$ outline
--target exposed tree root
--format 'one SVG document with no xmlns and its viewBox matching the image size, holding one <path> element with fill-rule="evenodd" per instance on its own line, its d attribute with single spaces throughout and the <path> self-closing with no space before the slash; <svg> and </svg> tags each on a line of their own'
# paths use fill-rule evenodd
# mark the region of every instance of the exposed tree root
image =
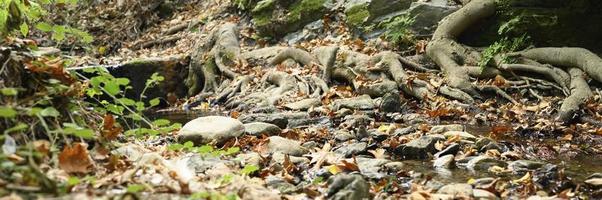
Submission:
<svg viewBox="0 0 602 200">
<path fill-rule="evenodd" d="M 570 86 L 571 91 L 571 95 L 566 98 L 562 104 L 560 108 L 558 118 L 563 121 L 567 122 L 575 118 L 579 111 L 581 106 L 585 104 L 585 103 L 593 94 L 591 90 L 584 77 L 585 75 L 581 69 L 577 68 L 569 68 L 568 71 L 571 77 L 571 82 Z"/>
</svg>

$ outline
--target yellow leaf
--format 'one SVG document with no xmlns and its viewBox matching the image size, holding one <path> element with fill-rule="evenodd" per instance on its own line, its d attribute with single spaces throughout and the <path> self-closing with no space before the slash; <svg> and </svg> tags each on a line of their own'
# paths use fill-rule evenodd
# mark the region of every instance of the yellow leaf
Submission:
<svg viewBox="0 0 602 200">
<path fill-rule="evenodd" d="M 527 172 L 524 176 L 519 179 L 515 180 L 514 180 L 511 182 L 515 184 L 522 183 L 527 183 L 531 181 L 532 176 L 530 172 Z"/>
<path fill-rule="evenodd" d="M 338 166 L 334 165 L 330 165 L 328 168 L 328 170 L 331 174 L 335 175 L 341 172 L 341 170 Z"/>
<path fill-rule="evenodd" d="M 379 132 L 387 132 L 388 128 L 389 130 L 389 125 L 383 125 L 385 124 L 381 125 L 378 129 Z"/>
<path fill-rule="evenodd" d="M 477 181 L 473 178 L 470 178 L 467 182 L 467 184 L 473 184 Z"/>
</svg>

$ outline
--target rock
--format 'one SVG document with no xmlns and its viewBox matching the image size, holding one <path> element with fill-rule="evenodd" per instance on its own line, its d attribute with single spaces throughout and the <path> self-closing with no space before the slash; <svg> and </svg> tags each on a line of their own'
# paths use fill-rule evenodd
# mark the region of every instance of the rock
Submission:
<svg viewBox="0 0 602 200">
<path fill-rule="evenodd" d="M 496 181 L 496 178 L 488 177 L 484 177 L 486 178 L 480 178 L 475 180 L 472 184 L 476 189 L 484 189 L 490 187 L 493 182 Z"/>
<path fill-rule="evenodd" d="M 405 114 L 399 117 L 401 118 L 400 121 L 404 122 L 411 125 L 412 124 L 417 124 L 426 122 L 426 120 L 422 115 L 415 113 L 411 113 L 409 114 Z M 396 121 L 398 121 L 397 119 Z"/>
<path fill-rule="evenodd" d="M 124 156 L 128 161 L 133 162 L 138 161 L 146 151 L 145 149 L 141 147 L 136 145 L 129 144 L 120 147 L 112 151 L 113 154 Z"/>
<path fill-rule="evenodd" d="M 411 141 L 398 147 L 398 151 L 401 157 L 405 159 L 423 159 L 428 157 L 428 154 L 432 154 L 436 152 L 435 145 L 436 142 L 445 140 L 442 135 L 426 135 Z"/>
<path fill-rule="evenodd" d="M 441 187 L 437 192 L 437 193 L 442 194 L 447 194 L 457 196 L 463 196 L 472 197 L 473 195 L 473 190 L 471 185 L 469 184 L 451 184 Z"/>
<path fill-rule="evenodd" d="M 448 131 L 443 134 L 446 138 L 455 137 L 460 137 L 462 139 L 466 139 L 472 141 L 476 140 L 476 137 L 473 135 L 467 132 L 461 131 Z"/>
<path fill-rule="evenodd" d="M 250 123 L 244 124 L 245 132 L 250 135 L 259 136 L 263 134 L 265 134 L 269 136 L 274 135 L 275 135 L 281 132 L 281 129 L 277 126 L 272 124 L 261 122 L 254 122 Z"/>
<path fill-rule="evenodd" d="M 307 158 L 303 157 L 291 156 L 289 156 L 290 161 L 294 164 L 296 165 L 305 163 L 309 163 L 311 161 Z M 282 164 L 284 163 L 285 158 L 285 154 L 281 152 L 277 152 L 272 155 L 272 160 L 277 163 Z"/>
<path fill-rule="evenodd" d="M 447 155 L 440 157 L 435 160 L 433 164 L 434 167 L 437 168 L 452 168 L 454 163 L 454 156 L 452 155 Z"/>
<path fill-rule="evenodd" d="M 431 134 L 441 134 L 450 131 L 462 131 L 464 130 L 464 126 L 459 124 L 452 124 L 450 125 L 437 125 L 432 127 L 429 132 Z"/>
<path fill-rule="evenodd" d="M 375 105 L 373 101 L 370 97 L 369 95 L 362 95 L 360 96 L 351 98 L 337 99 L 332 102 L 332 106 L 334 110 L 338 110 L 344 108 L 346 108 L 356 110 L 370 110 L 375 108 Z"/>
<path fill-rule="evenodd" d="M 350 157 L 357 154 L 365 151 L 367 147 L 367 143 L 363 142 L 357 142 L 359 143 L 354 143 L 345 145 L 345 144 L 340 147 L 334 151 L 334 152 L 338 154 L 342 154 L 346 157 Z"/>
<path fill-rule="evenodd" d="M 283 177 L 270 175 L 271 176 L 266 177 L 265 181 L 267 186 L 270 188 L 276 189 L 282 193 L 284 194 L 288 194 L 296 192 L 298 192 L 300 188 L 299 188 L 283 179 Z"/>
<path fill-rule="evenodd" d="M 413 126 L 409 126 L 404 128 L 399 128 L 394 131 L 393 136 L 400 136 L 409 134 L 415 131 L 416 130 Z"/>
<path fill-rule="evenodd" d="M 489 138 L 480 138 L 475 144 L 475 148 L 480 152 L 485 152 L 488 150 L 494 149 L 499 151 L 502 152 L 503 152 L 503 148 L 496 142 Z"/>
<path fill-rule="evenodd" d="M 291 112 L 293 113 L 286 112 L 281 113 L 260 113 L 246 114 L 242 115 L 237 119 L 244 123 L 261 122 L 273 124 L 281 128 L 286 128 L 289 123 L 289 120 L 294 119 L 306 119 L 310 116 L 305 112 Z"/>
<path fill-rule="evenodd" d="M 312 149 L 317 147 L 320 145 L 317 142 L 313 141 L 309 141 L 304 143 L 303 142 L 302 146 L 307 149 Z"/>
<path fill-rule="evenodd" d="M 222 160 L 217 157 L 203 157 L 197 154 L 194 154 L 194 155 L 187 157 L 187 164 L 190 169 L 195 169 L 193 170 L 197 173 L 203 173 L 208 170 L 214 168 L 215 166 L 228 164 L 229 165 L 235 165 L 234 163 L 227 161 Z"/>
<path fill-rule="evenodd" d="M 460 145 L 455 143 L 454 143 L 444 149 L 440 151 L 433 155 L 436 157 L 440 157 L 446 155 L 455 155 L 460 149 Z"/>
<path fill-rule="evenodd" d="M 473 170 L 487 170 L 491 167 L 493 166 L 506 167 L 507 163 L 488 156 L 479 156 L 472 158 L 466 165 L 467 168 Z"/>
<path fill-rule="evenodd" d="M 480 189 L 474 189 L 473 192 L 473 196 L 475 199 L 494 200 L 499 198 L 494 194 L 486 190 Z"/>
<path fill-rule="evenodd" d="M 386 173 L 380 171 L 382 170 L 384 165 L 391 162 L 390 160 L 384 159 L 378 159 L 361 157 L 357 157 L 356 159 L 358 168 L 359 168 L 361 174 L 366 177 L 369 178 L 374 179 L 378 179 L 382 178 L 386 176 Z"/>
<path fill-rule="evenodd" d="M 386 163 L 384 166 L 388 171 L 394 173 L 399 171 L 403 169 L 405 165 L 404 163 L 400 162 L 388 162 L 390 163 Z"/>
<path fill-rule="evenodd" d="M 262 167 L 263 160 L 261 156 L 258 153 L 254 152 L 248 152 L 250 153 L 245 153 L 239 154 L 236 156 L 236 160 L 238 160 L 242 163 L 239 164 L 242 166 L 251 165 L 259 167 Z"/>
<path fill-rule="evenodd" d="M 331 8 L 330 0 L 303 0 L 289 1 L 267 0 L 262 0 L 251 10 L 252 20 L 255 27 L 260 34 L 266 36 L 272 36 L 278 38 L 283 36 L 288 33 L 296 31 L 308 23 L 321 19 L 324 14 Z"/>
<path fill-rule="evenodd" d="M 395 1 L 385 0 L 350 0 L 345 2 L 345 4 L 343 5 L 346 16 L 346 21 L 348 25 L 356 27 L 360 26 L 376 18 L 396 11 L 400 11 L 409 8 L 411 1 L 409 0 L 399 0 Z"/>
<path fill-rule="evenodd" d="M 439 5 L 428 2 L 414 2 L 406 12 L 415 19 L 413 25 L 412 23 L 411 29 L 419 35 L 428 35 L 432 34 L 435 30 L 439 22 L 446 16 L 452 13 L 458 9 L 457 7 L 453 7 L 439 4 Z"/>
<path fill-rule="evenodd" d="M 278 136 L 271 136 L 267 145 L 268 151 L 271 153 L 281 152 L 282 153 L 294 156 L 300 156 L 308 152 L 307 151 L 304 147 L 301 146 L 300 142 L 288 139 Z"/>
<path fill-rule="evenodd" d="M 324 22 L 323 20 L 318 20 L 308 24 L 300 30 L 296 31 L 297 32 L 290 33 L 283 37 L 283 41 L 287 41 L 288 44 L 292 46 L 299 43 L 304 41 L 308 41 L 314 39 L 319 36 L 316 34 L 322 31 Z"/>
<path fill-rule="evenodd" d="M 238 120 L 233 118 L 220 116 L 209 116 L 205 117 L 201 117 L 193 120 L 185 124 L 180 130 L 178 134 L 178 140 L 182 143 L 189 141 L 191 141 L 197 145 L 209 143 L 214 142 L 220 144 L 232 138 L 241 136 L 244 131 L 244 127 L 242 123 Z"/>
<path fill-rule="evenodd" d="M 369 184 L 363 179 L 361 175 L 357 175 L 343 174 L 341 173 L 328 179 L 328 183 L 329 187 L 327 191 L 327 198 L 334 200 L 359 200 L 370 199 Z"/>
<path fill-rule="evenodd" d="M 602 178 L 591 178 L 589 179 L 584 181 L 587 185 L 594 186 L 592 187 L 598 188 L 602 187 Z"/>
<path fill-rule="evenodd" d="M 344 142 L 352 139 L 355 138 L 349 131 L 343 130 L 339 130 L 335 132 L 335 136 L 334 137 L 337 141 Z"/>
<path fill-rule="evenodd" d="M 542 167 L 545 163 L 537 161 L 525 160 L 516 160 L 518 161 L 514 161 L 509 164 L 508 167 L 513 173 L 518 174 L 523 174 L 529 171 L 536 170 Z"/>
<path fill-rule="evenodd" d="M 382 112 L 388 113 L 393 112 L 397 112 L 401 111 L 402 103 L 402 101 L 398 93 L 388 93 L 384 96 L 383 96 L 379 105 L 379 110 Z"/>
<path fill-rule="evenodd" d="M 320 100 L 316 98 L 310 98 L 308 99 L 304 99 L 296 102 L 285 104 L 284 107 L 291 110 L 300 110 L 305 111 L 312 107 L 320 106 L 322 104 Z"/>
</svg>

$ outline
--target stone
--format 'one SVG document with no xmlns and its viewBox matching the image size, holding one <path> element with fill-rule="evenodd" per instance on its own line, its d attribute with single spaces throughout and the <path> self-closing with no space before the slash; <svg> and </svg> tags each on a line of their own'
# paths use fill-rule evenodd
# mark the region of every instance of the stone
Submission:
<svg viewBox="0 0 602 200">
<path fill-rule="evenodd" d="M 393 133 L 393 136 L 400 136 L 409 134 L 415 131 L 416 130 L 413 126 L 409 126 L 404 128 L 400 128 L 396 129 Z"/>
<path fill-rule="evenodd" d="M 340 142 L 344 142 L 352 139 L 355 138 L 349 131 L 343 130 L 339 130 L 335 132 L 335 136 L 334 136 L 336 140 Z"/>
<path fill-rule="evenodd" d="M 405 164 L 402 162 L 389 162 L 384 165 L 385 169 L 386 169 L 390 172 L 394 173 L 400 171 L 404 168 Z"/>
<path fill-rule="evenodd" d="M 306 0 L 288 1 L 268 0 L 264 0 L 256 4 L 251 11 L 252 21 L 256 29 L 260 35 L 279 38 L 289 33 L 294 32 L 305 26 L 308 23 L 321 19 L 324 14 L 330 9 L 331 4 L 330 0 Z"/>
<path fill-rule="evenodd" d="M 440 157 L 435 160 L 433 164 L 434 167 L 437 168 L 446 168 L 448 169 L 453 167 L 454 163 L 454 156 L 452 155 L 447 155 Z"/>
<path fill-rule="evenodd" d="M 529 171 L 537 170 L 538 169 L 542 167 L 545 163 L 543 162 L 527 160 L 515 160 L 517 161 L 512 161 L 508 166 L 509 169 L 512 170 L 513 173 L 518 174 L 523 174 Z"/>
<path fill-rule="evenodd" d="M 400 112 L 402 107 L 402 101 L 400 95 L 396 93 L 388 93 L 384 96 L 383 96 L 381 100 L 379 105 L 379 109 L 380 111 L 385 113 Z"/>
<path fill-rule="evenodd" d="M 450 6 L 434 4 L 430 2 L 414 2 L 406 12 L 410 14 L 409 15 L 414 17 L 414 22 L 410 28 L 419 35 L 427 35 L 432 34 L 435 30 L 438 24 L 443 18 L 457 10 L 459 8 Z"/>
<path fill-rule="evenodd" d="M 456 143 L 450 145 L 444 149 L 440 151 L 433 155 L 436 157 L 439 157 L 447 155 L 455 155 L 460 149 L 460 145 Z"/>
<path fill-rule="evenodd" d="M 587 185 L 594 186 L 592 187 L 598 188 L 602 187 L 602 178 L 591 178 L 589 179 L 584 181 Z"/>
<path fill-rule="evenodd" d="M 375 105 L 373 101 L 370 97 L 369 95 L 361 95 L 361 96 L 349 98 L 339 99 L 337 99 L 332 102 L 332 106 L 334 110 L 338 110 L 344 108 L 346 108 L 354 110 L 370 110 L 375 108 Z"/>
<path fill-rule="evenodd" d="M 378 17 L 391 13 L 404 10 L 410 7 L 411 1 L 409 0 L 398 0 L 394 1 L 386 0 L 350 0 L 345 2 L 345 4 L 343 5 L 346 16 L 346 21 L 348 25 L 352 26 L 357 27 L 369 22 Z"/>
<path fill-rule="evenodd" d="M 327 182 L 329 186 L 326 196 L 330 199 L 335 200 L 359 200 L 370 199 L 369 185 L 367 181 L 360 175 L 356 174 L 345 174 L 341 173 L 336 175 L 329 178 Z"/>
<path fill-rule="evenodd" d="M 493 200 L 498 199 L 498 197 L 494 194 L 486 190 L 480 189 L 474 189 L 473 192 L 473 197 L 476 199 Z"/>
<path fill-rule="evenodd" d="M 285 104 L 284 107 L 291 110 L 298 110 L 305 111 L 312 107 L 316 107 L 321 105 L 322 104 L 320 100 L 321 99 L 314 98 L 310 98 L 308 99 L 304 99 L 296 102 L 290 103 Z"/>
<path fill-rule="evenodd" d="M 241 166 L 251 165 L 259 167 L 262 167 L 263 159 L 258 153 L 254 152 L 248 152 L 250 153 L 245 153 L 239 154 L 236 156 L 236 160 L 239 160 Z"/>
<path fill-rule="evenodd" d="M 438 141 L 443 141 L 446 139 L 441 135 L 426 135 L 411 141 L 405 144 L 399 146 L 397 150 L 402 158 L 407 159 L 423 159 L 428 157 L 428 154 L 432 154 L 436 152 L 435 143 Z"/>
<path fill-rule="evenodd" d="M 463 196 L 472 197 L 473 195 L 473 190 L 471 185 L 470 184 L 456 183 L 454 184 L 449 184 L 442 187 L 436 192 L 439 194 L 445 194 L 459 196 Z"/>
<path fill-rule="evenodd" d="M 276 189 L 282 193 L 284 194 L 288 194 L 296 192 L 298 192 L 300 188 L 299 188 L 292 184 L 288 182 L 283 178 L 279 176 L 275 176 L 271 175 L 265 178 L 266 185 L 270 188 Z"/>
<path fill-rule="evenodd" d="M 250 123 L 244 124 L 245 132 L 250 135 L 257 136 L 264 134 L 269 135 L 267 136 L 275 135 L 281 132 L 281 128 L 275 125 L 269 123 L 261 122 L 254 122 Z"/>
<path fill-rule="evenodd" d="M 334 152 L 338 154 L 341 154 L 348 158 L 359 153 L 366 151 L 368 144 L 364 142 L 359 142 L 357 143 L 345 144 L 341 146 L 337 149 Z"/>
<path fill-rule="evenodd" d="M 461 131 L 448 131 L 443 134 L 446 138 L 455 137 L 460 137 L 462 139 L 466 139 L 472 141 L 476 140 L 476 137 L 473 135 L 467 132 Z"/>
<path fill-rule="evenodd" d="M 270 153 L 274 153 L 279 152 L 290 155 L 295 156 L 301 156 L 309 151 L 301 146 L 300 142 L 288 139 L 278 136 L 272 136 L 268 138 L 269 140 L 268 145 L 267 143 L 267 148 Z"/>
<path fill-rule="evenodd" d="M 382 172 L 383 166 L 392 161 L 385 159 L 380 159 L 361 157 L 356 157 L 357 165 L 362 175 L 368 178 L 374 179 L 378 179 L 382 178 L 386 176 L 386 173 Z"/>
<path fill-rule="evenodd" d="M 467 168 L 473 170 L 487 170 L 491 167 L 493 166 L 506 167 L 507 163 L 496 159 L 492 157 L 484 156 L 479 156 L 472 158 L 466 165 Z"/>
<path fill-rule="evenodd" d="M 238 120 L 233 118 L 220 116 L 208 116 L 195 119 L 185 124 L 180 130 L 178 134 L 178 141 L 182 143 L 190 141 L 197 145 L 205 144 L 214 142 L 220 144 L 232 138 L 238 137 L 242 135 L 244 131 L 244 127 L 242 123 Z"/>
<path fill-rule="evenodd" d="M 464 126 L 459 124 L 453 124 L 449 125 L 438 125 L 431 127 L 430 131 L 428 132 L 431 134 L 441 134 L 450 131 L 462 131 L 464 130 Z"/>
<path fill-rule="evenodd" d="M 296 165 L 305 163 L 309 163 L 311 161 L 307 158 L 303 157 L 291 156 L 289 154 L 289 158 L 292 163 Z M 285 154 L 281 152 L 275 152 L 272 156 L 272 160 L 277 163 L 282 164 L 284 163 L 285 159 Z"/>
<path fill-rule="evenodd" d="M 306 119 L 310 116 L 305 112 L 284 112 L 282 113 L 259 113 L 247 114 L 241 115 L 238 119 L 243 123 L 262 122 L 266 123 L 273 124 L 283 129 L 286 128 L 289 123 L 289 120 L 294 119 Z"/>
</svg>

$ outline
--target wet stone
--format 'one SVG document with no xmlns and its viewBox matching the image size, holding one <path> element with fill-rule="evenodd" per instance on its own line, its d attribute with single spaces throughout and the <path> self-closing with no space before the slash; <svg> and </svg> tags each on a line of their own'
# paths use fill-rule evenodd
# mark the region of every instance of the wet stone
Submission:
<svg viewBox="0 0 602 200">
<path fill-rule="evenodd" d="M 434 167 L 437 168 L 448 168 L 448 169 L 453 167 L 454 163 L 454 156 L 452 155 L 447 155 L 440 157 L 435 160 L 433 164 Z"/>
<path fill-rule="evenodd" d="M 308 152 L 307 151 L 304 147 L 301 146 L 300 142 L 288 139 L 278 136 L 271 136 L 267 145 L 268 151 L 271 153 L 282 152 L 280 153 L 288 154 L 294 156 L 300 156 Z"/>
<path fill-rule="evenodd" d="M 242 123 L 238 120 L 233 118 L 220 116 L 209 116 L 205 117 L 201 117 L 193 120 L 185 124 L 181 129 L 178 134 L 178 140 L 182 143 L 189 141 L 191 141 L 198 145 L 203 144 L 214 142 L 219 144 L 224 142 L 232 138 L 238 137 L 242 135 L 244 131 L 244 127 Z"/>
<path fill-rule="evenodd" d="M 455 143 L 450 145 L 444 149 L 440 151 L 433 155 L 436 157 L 439 157 L 447 155 L 455 155 L 460 149 L 460 145 Z"/>
<path fill-rule="evenodd" d="M 445 194 L 459 196 L 466 196 L 470 197 L 473 196 L 473 190 L 471 185 L 467 184 L 450 184 L 442 187 L 436 192 L 440 194 Z"/>
<path fill-rule="evenodd" d="M 339 174 L 328 179 L 328 183 L 329 187 L 327 191 L 327 198 L 334 200 L 361 200 L 370 198 L 369 187 L 368 183 L 361 175 L 353 174 Z"/>
<path fill-rule="evenodd" d="M 335 150 L 335 153 L 342 154 L 346 157 L 350 157 L 358 154 L 365 151 L 367 147 L 367 143 L 363 142 L 358 142 L 360 143 L 344 144 L 339 148 Z"/>
<path fill-rule="evenodd" d="M 545 163 L 536 161 L 526 160 L 516 160 L 518 161 L 514 161 L 509 164 L 508 167 L 513 173 L 518 174 L 523 174 L 529 171 L 536 170 L 542 167 Z"/>
<path fill-rule="evenodd" d="M 411 141 L 398 147 L 398 151 L 400 156 L 405 159 L 422 159 L 427 158 L 429 154 L 432 154 L 436 152 L 435 143 L 438 141 L 442 141 L 446 139 L 441 135 L 426 135 Z"/>
<path fill-rule="evenodd" d="M 386 175 L 382 170 L 384 165 L 391 162 L 390 160 L 384 159 L 367 158 L 363 157 L 358 157 L 356 158 L 357 164 L 361 174 L 368 178 L 375 179 L 377 179 L 385 177 Z"/>
<path fill-rule="evenodd" d="M 466 165 L 467 168 L 473 170 L 487 170 L 491 167 L 493 166 L 506 167 L 507 163 L 503 161 L 498 160 L 494 158 L 486 156 L 479 156 L 472 158 Z"/>
<path fill-rule="evenodd" d="M 389 93 L 384 96 L 383 96 L 379 105 L 379 110 L 386 113 L 397 112 L 401 111 L 402 101 L 398 93 Z"/>
<path fill-rule="evenodd" d="M 245 130 L 246 133 L 250 135 L 259 136 L 263 134 L 269 135 L 275 135 L 281 132 L 281 129 L 277 126 L 272 124 L 261 122 L 254 122 L 250 123 L 244 124 Z"/>
</svg>

